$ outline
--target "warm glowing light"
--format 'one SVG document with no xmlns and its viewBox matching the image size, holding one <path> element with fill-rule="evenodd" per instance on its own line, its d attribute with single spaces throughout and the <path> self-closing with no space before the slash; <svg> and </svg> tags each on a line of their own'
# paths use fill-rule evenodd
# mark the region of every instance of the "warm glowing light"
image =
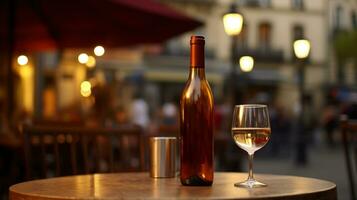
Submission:
<svg viewBox="0 0 357 200">
<path fill-rule="evenodd" d="M 88 81 L 83 81 L 81 84 L 81 89 L 85 89 L 86 90 L 91 89 L 91 83 Z"/>
<path fill-rule="evenodd" d="M 19 71 L 20 76 L 24 79 L 29 78 L 32 76 L 33 72 L 33 68 L 31 67 L 20 67 L 18 73 Z"/>
<path fill-rule="evenodd" d="M 309 41 L 305 39 L 300 39 L 302 40 L 296 40 L 293 45 L 295 56 L 300 59 L 303 59 L 308 57 L 310 50 L 311 46 Z"/>
<path fill-rule="evenodd" d="M 249 56 L 242 56 L 239 61 L 240 67 L 243 72 L 249 72 L 253 70 L 254 65 L 254 61 L 253 57 Z"/>
<path fill-rule="evenodd" d="M 24 55 L 20 55 L 17 59 L 18 64 L 22 66 L 28 64 L 28 57 Z"/>
<path fill-rule="evenodd" d="M 104 47 L 102 46 L 96 46 L 94 49 L 94 53 L 96 56 L 100 56 L 104 55 L 105 51 Z"/>
<path fill-rule="evenodd" d="M 91 94 L 91 90 L 85 91 L 87 90 L 81 90 L 81 95 L 84 97 L 89 97 Z"/>
<path fill-rule="evenodd" d="M 90 82 L 88 81 L 83 81 L 80 86 L 81 87 L 80 92 L 83 97 L 89 97 L 91 94 L 91 87 L 92 87 Z"/>
<path fill-rule="evenodd" d="M 89 56 L 85 53 L 81 53 L 78 57 L 78 59 L 79 63 L 84 64 L 88 62 Z"/>
<path fill-rule="evenodd" d="M 95 57 L 91 56 L 89 56 L 88 59 L 87 63 L 86 61 L 86 65 L 88 68 L 92 68 L 95 67 L 96 63 L 96 61 Z"/>
<path fill-rule="evenodd" d="M 229 36 L 237 35 L 241 32 L 243 23 L 243 17 L 241 14 L 237 13 L 228 13 L 223 16 L 223 21 L 224 27 L 226 34 L 231 35 Z"/>
</svg>

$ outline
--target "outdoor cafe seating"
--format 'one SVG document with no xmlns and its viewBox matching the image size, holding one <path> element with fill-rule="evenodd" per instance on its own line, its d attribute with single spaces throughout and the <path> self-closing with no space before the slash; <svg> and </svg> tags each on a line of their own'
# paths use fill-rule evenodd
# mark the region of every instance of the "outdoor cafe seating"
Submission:
<svg viewBox="0 0 357 200">
<path fill-rule="evenodd" d="M 143 171 L 145 167 L 144 154 L 144 138 L 142 128 L 132 125 L 124 125 L 114 128 L 97 128 L 78 126 L 66 126 L 66 127 L 46 125 L 25 125 L 21 127 L 20 131 L 24 139 L 25 166 L 26 176 L 28 180 L 36 178 L 44 178 L 56 176 L 94 173 L 98 172 Z"/>
<path fill-rule="evenodd" d="M 223 199 L 258 200 L 357 200 L 357 47 L 357 0 L 290 0 L 286 1 L 270 0 L 5 0 L 0 1 L 0 200 L 81 200 L 152 199 L 202 200 Z"/>
</svg>

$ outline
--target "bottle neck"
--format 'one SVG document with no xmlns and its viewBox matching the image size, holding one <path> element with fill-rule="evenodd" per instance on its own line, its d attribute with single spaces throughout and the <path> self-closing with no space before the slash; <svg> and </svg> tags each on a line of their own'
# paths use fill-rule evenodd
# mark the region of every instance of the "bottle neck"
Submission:
<svg viewBox="0 0 357 200">
<path fill-rule="evenodd" d="M 202 80 L 205 79 L 205 68 L 201 67 L 202 68 L 192 67 L 190 69 L 190 74 L 189 76 L 191 80 L 196 79 L 198 78 Z"/>
<path fill-rule="evenodd" d="M 204 47 L 204 43 L 191 43 L 190 67 L 191 68 L 204 68 L 205 66 L 205 62 Z"/>
</svg>

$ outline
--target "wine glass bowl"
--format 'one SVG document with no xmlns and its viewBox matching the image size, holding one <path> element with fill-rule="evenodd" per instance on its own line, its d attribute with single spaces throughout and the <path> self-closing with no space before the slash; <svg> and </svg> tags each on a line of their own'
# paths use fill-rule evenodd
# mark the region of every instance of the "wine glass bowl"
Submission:
<svg viewBox="0 0 357 200">
<path fill-rule="evenodd" d="M 235 184 L 236 187 L 247 187 L 251 188 L 256 187 L 262 187 L 266 186 L 266 184 L 256 181 L 253 176 L 253 157 L 255 152 L 265 146 L 269 140 L 271 132 L 270 126 L 268 109 L 266 105 L 254 104 L 245 104 L 243 105 L 236 105 L 234 109 L 233 115 L 232 126 L 232 136 L 235 142 L 239 147 L 247 152 L 249 156 L 249 173 L 248 177 L 246 181 L 240 182 Z"/>
</svg>

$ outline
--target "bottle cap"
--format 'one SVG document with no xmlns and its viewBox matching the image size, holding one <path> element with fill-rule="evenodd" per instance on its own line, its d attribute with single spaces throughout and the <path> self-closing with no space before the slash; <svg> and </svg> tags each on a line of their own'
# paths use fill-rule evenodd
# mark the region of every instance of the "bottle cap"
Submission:
<svg viewBox="0 0 357 200">
<path fill-rule="evenodd" d="M 191 37 L 190 43 L 191 45 L 194 44 L 200 44 L 204 45 L 205 44 L 205 40 L 204 36 L 198 36 L 194 35 L 192 36 Z"/>
</svg>

